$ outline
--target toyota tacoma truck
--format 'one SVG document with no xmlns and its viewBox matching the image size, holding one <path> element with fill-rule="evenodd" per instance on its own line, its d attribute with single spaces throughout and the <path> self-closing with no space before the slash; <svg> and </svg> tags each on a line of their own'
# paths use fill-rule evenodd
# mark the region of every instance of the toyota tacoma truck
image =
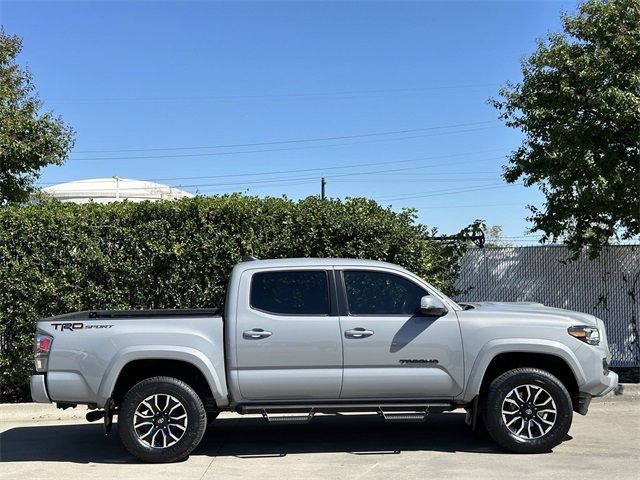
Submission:
<svg viewBox="0 0 640 480">
<path fill-rule="evenodd" d="M 35 337 L 35 373 L 30 380 L 32 398 L 37 402 L 56 402 L 59 408 L 88 405 L 87 420 L 104 420 L 108 432 L 115 414 L 120 438 L 127 449 L 138 458 L 151 462 L 172 462 L 186 457 L 200 442 L 208 424 L 222 411 L 261 415 L 269 422 L 307 422 L 316 414 L 347 412 L 375 412 L 388 422 L 423 421 L 427 415 L 465 408 L 467 424 L 482 426 L 499 445 L 511 451 L 529 453 L 549 451 L 566 437 L 574 413 L 586 414 L 592 397 L 605 395 L 618 385 L 617 375 L 607 369 L 610 356 L 604 323 L 591 315 L 530 303 L 457 303 L 418 276 L 398 266 L 378 261 L 312 258 L 244 261 L 233 267 L 223 310 L 194 310 L 85 311 L 39 320 Z"/>
</svg>

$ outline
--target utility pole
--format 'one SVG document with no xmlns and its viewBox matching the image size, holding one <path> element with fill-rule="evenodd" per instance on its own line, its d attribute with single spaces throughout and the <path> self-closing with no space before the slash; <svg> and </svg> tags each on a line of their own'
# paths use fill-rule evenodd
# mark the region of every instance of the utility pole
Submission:
<svg viewBox="0 0 640 480">
<path fill-rule="evenodd" d="M 327 181 L 326 183 L 325 177 L 321 177 L 321 200 L 325 200 L 325 188 Z"/>
</svg>

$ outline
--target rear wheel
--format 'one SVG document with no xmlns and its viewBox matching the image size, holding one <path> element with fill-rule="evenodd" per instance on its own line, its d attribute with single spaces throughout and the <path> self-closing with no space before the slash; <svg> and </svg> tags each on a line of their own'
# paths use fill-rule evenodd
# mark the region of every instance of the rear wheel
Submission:
<svg viewBox="0 0 640 480">
<path fill-rule="evenodd" d="M 173 462 L 186 457 L 198 444 L 201 440 L 207 424 L 206 415 L 201 399 L 189 385 L 173 377 L 152 377 L 144 380 L 134 386 L 126 395 L 120 407 L 118 417 L 118 428 L 121 440 L 129 452 L 144 461 L 151 462 Z"/>
<path fill-rule="evenodd" d="M 536 368 L 521 368 L 505 372 L 491 382 L 482 410 L 482 418 L 488 433 L 499 445 L 509 450 L 521 453 L 538 453 L 547 452 L 562 442 L 569 430 L 572 420 L 572 404 L 570 395 L 562 383 L 550 373 Z"/>
</svg>

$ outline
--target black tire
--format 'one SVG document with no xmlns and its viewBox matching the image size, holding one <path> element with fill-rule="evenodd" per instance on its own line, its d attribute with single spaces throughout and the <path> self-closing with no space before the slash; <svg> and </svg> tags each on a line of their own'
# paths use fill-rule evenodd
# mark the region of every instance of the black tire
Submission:
<svg viewBox="0 0 640 480">
<path fill-rule="evenodd" d="M 564 440 L 571 425 L 573 411 L 571 397 L 564 385 L 554 376 L 548 372 L 537 368 L 520 368 L 505 372 L 492 381 L 482 406 L 482 417 L 486 430 L 495 442 L 505 449 L 519 453 L 539 453 L 548 452 Z M 503 415 L 503 406 L 508 412 Z M 532 399 L 538 394 L 535 403 Z M 517 430 L 522 430 L 519 435 Z"/>
<path fill-rule="evenodd" d="M 125 396 L 120 406 L 118 416 L 118 430 L 122 442 L 129 452 L 145 462 L 160 463 L 175 462 L 188 456 L 196 447 L 203 437 L 207 424 L 207 416 L 202 401 L 196 392 L 186 382 L 170 377 L 153 377 L 144 380 L 133 386 Z M 149 409 L 144 405 L 149 405 L 149 397 L 158 402 L 160 406 L 156 409 Z M 134 417 L 136 422 L 152 423 L 148 425 L 134 427 Z M 168 416 L 167 411 L 174 409 L 176 420 Z M 168 446 L 162 446 L 162 439 L 169 439 Z M 167 400 L 163 408 L 163 399 Z M 146 428 L 150 429 L 148 435 Z"/>
</svg>

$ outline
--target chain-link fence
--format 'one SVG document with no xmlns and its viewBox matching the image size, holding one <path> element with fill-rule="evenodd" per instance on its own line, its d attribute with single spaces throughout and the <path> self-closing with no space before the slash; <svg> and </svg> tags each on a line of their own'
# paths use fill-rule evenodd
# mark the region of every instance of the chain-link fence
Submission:
<svg viewBox="0 0 640 480">
<path fill-rule="evenodd" d="M 570 261 L 567 248 L 560 246 L 547 246 L 471 249 L 463 256 L 457 287 L 462 293 L 456 298 L 461 301 L 530 301 L 542 303 L 546 305 L 589 313 L 601 318 L 606 324 L 609 343 L 613 355 L 612 366 L 623 367 L 640 367 L 639 309 L 640 295 L 640 245 L 606 246 L 598 258 L 591 261 L 585 253 L 575 261 Z"/>
</svg>

